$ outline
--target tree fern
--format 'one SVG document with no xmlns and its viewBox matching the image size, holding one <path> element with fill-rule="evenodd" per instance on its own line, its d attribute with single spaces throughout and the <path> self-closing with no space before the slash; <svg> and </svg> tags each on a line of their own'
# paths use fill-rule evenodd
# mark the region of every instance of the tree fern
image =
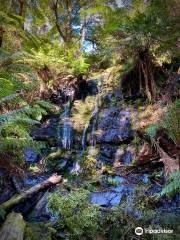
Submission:
<svg viewBox="0 0 180 240">
<path fill-rule="evenodd" d="M 30 134 L 30 129 L 35 125 L 40 124 L 39 120 L 41 119 L 44 114 L 48 114 L 44 107 L 41 106 L 34 102 L 29 104 L 26 100 L 26 97 L 24 91 L 28 93 L 27 90 L 31 89 L 32 83 L 31 73 L 31 69 L 27 66 L 23 64 L 25 53 L 21 51 L 21 52 L 10 53 L 2 49 L 0 51 L 0 79 L 1 83 L 0 90 L 0 106 L 2 111 L 0 117 L 0 155 L 6 153 L 10 154 L 10 156 L 14 156 L 12 160 L 19 159 L 23 160 L 23 153 L 25 148 L 28 147 L 35 148 L 36 150 L 40 149 L 42 145 L 33 140 Z M 22 75 L 23 74 L 28 75 L 28 79 Z M 9 108 L 6 108 L 8 104 Z"/>
</svg>

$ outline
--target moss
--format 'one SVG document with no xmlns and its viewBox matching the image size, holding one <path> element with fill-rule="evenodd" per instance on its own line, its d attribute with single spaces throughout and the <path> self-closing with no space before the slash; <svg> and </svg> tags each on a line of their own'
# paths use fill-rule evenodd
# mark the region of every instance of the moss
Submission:
<svg viewBox="0 0 180 240">
<path fill-rule="evenodd" d="M 26 228 L 24 240 L 52 240 L 52 234 L 57 232 L 56 231 L 56 230 L 50 226 L 45 225 L 47 224 L 41 223 L 28 223 Z"/>
<path fill-rule="evenodd" d="M 49 200 L 49 207 L 52 212 L 53 213 L 59 216 L 59 224 L 61 225 L 68 230 L 69 234 L 69 238 L 67 239 L 84 239 L 86 235 L 90 239 L 95 239 L 96 233 L 97 235 L 98 230 L 99 208 L 96 206 L 94 206 L 89 203 L 89 191 L 85 190 L 81 188 L 71 192 L 70 193 L 63 196 L 57 193 L 52 195 L 51 196 Z"/>
</svg>

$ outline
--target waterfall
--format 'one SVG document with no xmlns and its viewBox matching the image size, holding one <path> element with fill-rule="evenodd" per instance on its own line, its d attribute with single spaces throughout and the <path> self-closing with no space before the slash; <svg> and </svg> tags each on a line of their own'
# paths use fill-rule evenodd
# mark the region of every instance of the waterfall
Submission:
<svg viewBox="0 0 180 240">
<path fill-rule="evenodd" d="M 81 145 L 82 143 L 82 153 L 80 154 L 83 154 L 86 148 L 87 135 L 90 124 L 92 121 L 91 134 L 91 138 L 90 142 L 91 146 L 95 146 L 96 143 L 95 138 L 95 134 L 97 122 L 98 117 L 99 103 L 99 99 L 97 99 L 96 102 L 94 109 L 90 118 L 89 122 L 87 122 L 83 131 L 82 140 Z"/>
<path fill-rule="evenodd" d="M 82 154 L 85 150 L 86 146 L 87 135 L 87 131 L 89 126 L 89 121 L 85 126 L 84 130 L 83 131 L 82 140 L 81 144 L 82 142 Z"/>
<path fill-rule="evenodd" d="M 70 100 L 65 106 L 63 114 L 61 116 L 61 122 L 63 123 L 62 132 L 62 142 L 63 148 L 69 150 L 71 149 L 72 141 L 72 130 L 73 132 L 72 123 L 70 117 L 70 105 L 71 107 Z"/>
<path fill-rule="evenodd" d="M 93 119 L 92 123 L 91 138 L 91 142 L 90 140 L 91 146 L 95 146 L 96 144 L 95 132 L 96 130 L 98 120 L 99 104 L 99 98 L 97 98 L 96 102 L 92 115 L 92 119 Z"/>
<path fill-rule="evenodd" d="M 79 161 L 78 160 L 74 162 L 73 165 L 73 166 L 70 172 L 71 173 L 75 174 L 79 174 L 81 171 L 81 167 Z"/>
</svg>

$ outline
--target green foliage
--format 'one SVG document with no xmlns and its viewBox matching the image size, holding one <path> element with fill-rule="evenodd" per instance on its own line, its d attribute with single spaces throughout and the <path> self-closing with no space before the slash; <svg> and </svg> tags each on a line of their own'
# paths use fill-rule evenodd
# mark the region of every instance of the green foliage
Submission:
<svg viewBox="0 0 180 240">
<path fill-rule="evenodd" d="M 149 126 L 146 130 L 147 131 L 145 131 L 147 136 L 151 139 L 155 139 L 157 131 L 158 130 L 160 126 L 157 124 L 153 124 Z"/>
<path fill-rule="evenodd" d="M 90 65 L 86 62 L 86 59 L 83 53 L 80 52 L 79 49 L 80 46 L 73 45 L 73 47 L 69 48 L 68 51 L 67 57 L 65 57 L 65 60 L 68 64 L 69 70 L 71 74 L 77 75 L 82 74 L 86 74 L 88 71 Z"/>
<path fill-rule="evenodd" d="M 82 178 L 87 180 L 90 179 L 96 178 L 98 174 L 97 169 L 97 161 L 93 156 L 89 155 L 84 155 L 82 158 L 80 163 L 82 171 L 81 172 L 81 176 Z"/>
<path fill-rule="evenodd" d="M 32 114 L 39 113 L 35 108 L 31 107 L 24 107 L 26 108 L 17 109 L 10 112 L 6 114 L 2 114 L 0 117 L 0 154 L 3 154 L 7 152 L 9 154 L 13 154 L 14 158 L 18 160 L 18 161 L 23 160 L 23 152 L 26 147 L 31 147 L 37 149 L 35 150 L 39 150 L 42 146 L 40 143 L 36 143 L 32 138 L 29 133 L 29 131 L 34 125 L 41 124 L 36 120 L 32 119 Z"/>
<path fill-rule="evenodd" d="M 0 208 L 0 219 L 3 220 L 5 219 L 6 213 L 4 209 Z"/>
<path fill-rule="evenodd" d="M 94 27 L 95 38 L 98 46 L 97 56 L 101 56 L 102 63 L 104 57 L 110 60 L 112 65 L 118 62 L 123 63 L 126 59 L 134 57 L 134 61 L 138 57 L 138 53 L 146 49 L 150 50 L 150 53 L 157 58 L 160 63 L 169 61 L 174 56 L 179 56 L 177 50 L 176 42 L 178 41 L 178 21 L 179 15 L 175 9 L 178 8 L 178 1 L 176 0 L 169 1 L 159 0 L 146 2 L 139 0 L 135 0 L 131 2 L 129 7 L 113 7 L 113 4 L 108 4 L 107 1 L 97 1 L 97 4 L 86 11 L 90 14 L 95 13 L 100 15 L 103 20 L 99 25 Z M 112 61 L 113 58 L 116 61 Z"/>
<path fill-rule="evenodd" d="M 0 79 L 1 83 L 0 90 L 0 98 L 6 97 L 7 99 L 7 96 L 13 94 L 17 91 L 23 90 L 21 89 L 27 90 L 29 86 L 29 82 L 24 80 L 27 78 L 27 77 L 32 79 L 30 68 L 24 65 L 22 65 L 24 59 L 24 55 L 26 55 L 22 52 L 10 53 L 6 51 L 1 49 L 0 52 Z"/>
<path fill-rule="evenodd" d="M 53 234 L 55 230 L 53 228 L 42 222 L 36 223 L 32 222 L 30 223 L 28 222 L 26 226 L 24 237 L 24 240 L 35 240 L 39 239 L 44 240 L 52 240 L 52 232 Z"/>
<path fill-rule="evenodd" d="M 162 120 L 162 127 L 165 128 L 165 129 L 169 136 L 174 142 L 176 145 L 180 144 L 180 100 L 176 100 L 173 104 L 168 107 L 167 111 Z"/>
<path fill-rule="evenodd" d="M 99 214 L 98 207 L 94 206 L 89 203 L 89 192 L 83 189 L 79 189 L 62 196 L 61 195 L 56 193 L 51 195 L 49 201 L 49 207 L 51 212 L 57 216 L 60 224 L 67 228 L 69 233 L 70 233 L 69 238 L 70 239 L 84 239 L 88 236 L 88 239 L 95 239 L 98 229 L 98 218 Z"/>
<path fill-rule="evenodd" d="M 169 181 L 168 182 L 162 190 L 160 194 L 157 196 L 161 197 L 165 195 L 168 196 L 172 196 L 177 193 L 179 193 L 180 189 L 180 171 L 175 171 L 177 172 L 172 173 L 169 178 Z"/>
<path fill-rule="evenodd" d="M 87 63 L 85 55 L 81 52 L 80 53 L 79 46 L 75 44 L 74 44 L 68 48 L 68 51 L 64 48 L 64 44 L 59 44 L 59 42 L 55 41 L 52 43 L 46 43 L 42 42 L 39 40 L 36 45 L 30 49 L 28 48 L 29 55 L 28 53 L 27 58 L 25 61 L 32 66 L 32 67 L 41 69 L 45 66 L 46 66 L 53 71 L 54 77 L 58 75 L 59 73 L 64 74 L 72 74 L 74 75 L 85 74 L 88 72 L 89 68 L 89 64 Z"/>
<path fill-rule="evenodd" d="M 74 102 L 74 105 L 72 115 L 72 119 L 74 123 L 75 128 L 79 131 L 82 131 L 87 124 L 89 124 L 89 122 L 91 118 L 93 109 L 94 109 L 95 102 L 95 98 L 91 96 L 88 96 L 85 100 L 85 101 L 78 100 Z"/>
<path fill-rule="evenodd" d="M 25 147 L 32 147 L 38 150 L 43 146 L 35 142 L 30 135 L 30 131 L 33 126 L 40 124 L 39 120 L 47 113 L 46 109 L 50 109 L 52 105 L 38 99 L 34 99 L 34 101 L 28 103 L 28 96 L 29 92 L 33 89 L 34 81 L 32 77 L 30 68 L 23 64 L 25 53 L 21 52 L 10 53 L 1 49 L 0 54 L 0 77 L 1 83 L 0 90 L 0 106 L 1 110 L 0 121 L 0 154 L 4 154 L 7 153 L 15 159 L 19 161 L 19 164 L 23 159 L 23 152 Z"/>
</svg>

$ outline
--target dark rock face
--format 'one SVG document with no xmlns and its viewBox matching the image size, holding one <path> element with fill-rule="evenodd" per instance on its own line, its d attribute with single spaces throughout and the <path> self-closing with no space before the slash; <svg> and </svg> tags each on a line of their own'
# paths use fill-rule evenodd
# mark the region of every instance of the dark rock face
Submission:
<svg viewBox="0 0 180 240">
<path fill-rule="evenodd" d="M 116 144 L 120 144 L 127 141 L 131 140 L 133 136 L 133 132 L 131 128 L 130 117 L 130 113 L 127 111 L 121 111 L 121 109 L 115 108 L 114 108 L 109 110 L 109 109 L 105 111 L 102 118 L 99 123 L 98 130 L 99 133 L 97 137 L 97 142 L 99 143 Z"/>
<path fill-rule="evenodd" d="M 47 221 L 52 218 L 51 217 L 51 216 L 49 212 L 47 207 L 48 203 L 48 198 L 50 194 L 48 191 L 44 193 L 38 201 L 33 209 L 33 210 L 28 217 L 30 218 L 28 219 L 39 221 Z"/>
<path fill-rule="evenodd" d="M 125 150 L 122 146 L 122 144 L 127 143 L 128 143 L 132 140 L 133 136 L 133 130 L 131 129 L 130 116 L 130 111 L 128 110 L 123 110 L 119 108 L 115 107 L 113 108 L 104 110 L 102 115 L 99 120 L 99 123 L 97 133 L 97 142 L 100 146 L 100 151 L 97 157 L 97 160 L 101 162 L 116 166 L 118 166 L 122 164 L 129 164 L 133 161 L 134 153 L 133 149 L 129 148 L 127 144 Z"/>
<path fill-rule="evenodd" d="M 86 98 L 89 95 L 93 95 L 97 94 L 98 90 L 97 86 L 97 82 L 94 80 L 85 80 L 82 75 L 80 75 L 77 77 L 76 77 L 72 75 L 68 75 L 68 76 L 59 79 L 59 85 L 55 88 L 57 89 L 53 91 L 51 95 L 51 101 L 57 104 L 63 104 L 70 100 L 72 102 L 77 99 L 79 100 L 82 99 L 82 100 Z"/>
<path fill-rule="evenodd" d="M 50 138 L 56 138 L 57 136 L 57 132 L 58 118 L 52 117 L 42 124 L 40 128 L 33 129 L 31 133 L 31 134 L 33 138 L 33 139 L 41 141 L 46 141 Z"/>
<path fill-rule="evenodd" d="M 116 149 L 117 151 L 117 146 L 112 145 L 108 144 L 104 144 L 100 146 L 100 151 L 101 155 L 103 155 L 105 157 L 110 158 L 114 158 L 115 157 Z"/>
<path fill-rule="evenodd" d="M 29 162 L 36 162 L 38 159 L 38 154 L 33 150 L 35 149 L 29 148 L 25 148 L 24 151 L 24 156 L 26 161 Z"/>
</svg>

